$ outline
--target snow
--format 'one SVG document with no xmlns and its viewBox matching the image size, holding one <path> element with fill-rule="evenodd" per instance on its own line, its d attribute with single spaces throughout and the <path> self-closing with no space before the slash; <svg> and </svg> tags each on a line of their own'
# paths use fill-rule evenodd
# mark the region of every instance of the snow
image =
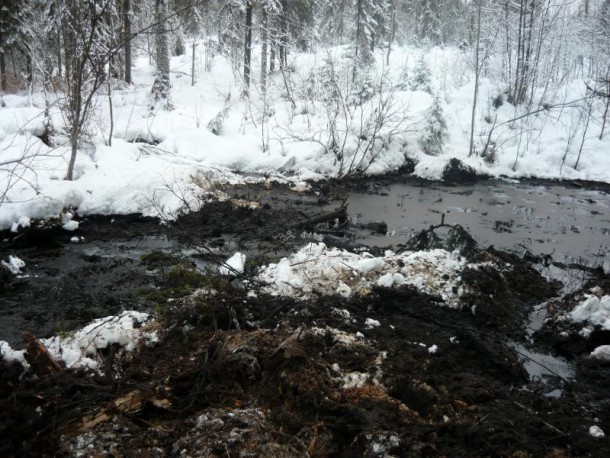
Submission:
<svg viewBox="0 0 610 458">
<path fill-rule="evenodd" d="M 584 79 L 569 80 L 548 93 L 536 92 L 532 106 L 560 104 L 563 109 L 527 115 L 528 107 L 515 107 L 507 103 L 495 108 L 491 102 L 507 88 L 490 77 L 481 79 L 479 90 L 480 105 L 476 113 L 475 147 L 480 152 L 491 134 L 496 156 L 487 162 L 478 155 L 469 156 L 469 123 L 475 85 L 468 54 L 450 46 L 422 49 L 406 46 L 393 48 L 391 67 L 385 68 L 382 49 L 377 56 L 377 70 L 372 72 L 372 83 L 401 89 L 382 95 L 389 100 L 387 121 L 372 144 L 373 148 L 362 150 L 360 139 L 368 136 L 367 126 L 377 113 L 380 97 L 351 108 L 348 118 L 336 122 L 344 160 L 327 151 L 331 119 L 324 101 L 321 75 L 329 58 L 334 59 L 335 70 L 342 78 L 349 74 L 349 59 L 342 58 L 343 47 L 291 54 L 292 71 L 286 76 L 294 88 L 295 110 L 283 95 L 283 75 L 271 75 L 266 100 L 253 91 L 251 100 L 240 99 L 241 81 L 225 56 L 215 56 L 209 72 L 199 72 L 195 86 L 182 74 L 190 72 L 190 57 L 172 57 L 172 99 L 175 110 L 150 112 L 149 95 L 155 71 L 145 55 L 135 60 L 133 77 L 136 84 L 112 89 L 114 134 L 109 145 L 110 113 L 106 94 L 100 94 L 94 104 L 89 144 L 83 143 L 77 157 L 74 181 L 64 181 L 70 154 L 63 116 L 57 107 L 62 95 L 36 93 L 3 95 L 4 106 L 0 113 L 0 229 L 27 227 L 29 219 L 56 217 L 66 208 L 72 207 L 81 215 L 138 213 L 172 219 L 185 212 L 199 209 L 209 197 L 224 198 L 217 185 L 272 179 L 294 183 L 297 189 L 305 189 L 304 180 L 343 176 L 360 163 L 370 175 L 396 170 L 409 158 L 416 162 L 415 175 L 438 180 L 450 159 L 456 157 L 479 172 L 494 176 L 581 179 L 610 182 L 610 133 L 599 139 L 601 103 L 590 106 L 594 119 L 584 137 L 581 119 L 586 88 Z M 435 97 L 439 100 L 447 126 L 447 143 L 437 156 L 427 155 L 420 146 L 421 133 L 426 130 L 427 115 Z M 414 69 L 407 63 L 416 61 L 422 56 L 431 73 L 431 94 L 404 84 L 405 69 L 410 76 Z M 44 111 L 47 106 L 55 134 L 49 147 L 37 137 L 45 130 Z M 219 136 L 205 127 L 223 110 L 227 111 Z M 354 267 L 366 274 L 380 267 L 379 260 L 369 259 Z M 201 63 L 207 51 L 204 42 L 197 46 Z M 581 142 L 569 138 L 584 138 L 581 159 L 575 167 Z M 68 230 L 76 229 L 76 223 L 65 222 Z M 254 47 L 255 60 L 261 48 Z"/>
<path fill-rule="evenodd" d="M 610 362 L 610 345 L 603 345 L 597 347 L 591 352 L 590 356 L 595 359 L 607 362 Z"/>
<path fill-rule="evenodd" d="M 366 318 L 365 322 L 365 326 L 367 329 L 371 329 L 379 327 L 381 324 L 379 321 L 371 318 Z"/>
<path fill-rule="evenodd" d="M 246 260 L 246 255 L 241 253 L 237 252 L 226 261 L 223 266 L 221 266 L 219 270 L 220 274 L 225 275 L 229 275 L 237 273 L 239 274 L 243 274 Z"/>
<path fill-rule="evenodd" d="M 25 262 L 19 258 L 15 256 L 9 255 L 8 262 L 4 260 L 0 262 L 0 266 L 8 270 L 12 274 L 16 275 L 21 273 L 21 269 L 26 266 Z"/>
<path fill-rule="evenodd" d="M 605 437 L 605 433 L 604 432 L 599 426 L 595 425 L 594 425 L 589 428 L 589 433 L 592 437 L 599 438 L 603 438 Z"/>
<path fill-rule="evenodd" d="M 2 359 L 9 363 L 13 362 L 17 362 L 21 364 L 25 369 L 29 368 L 29 365 L 25 359 L 25 350 L 13 350 L 8 343 L 4 341 L 0 341 L 0 359 Z"/>
<path fill-rule="evenodd" d="M 445 304 L 451 307 L 459 307 L 459 299 L 463 291 L 460 274 L 468 263 L 459 253 L 438 249 L 429 251 L 394 253 L 388 252 L 382 257 L 373 257 L 367 253 L 357 254 L 334 248 L 329 248 L 323 243 L 310 243 L 289 257 L 284 257 L 277 263 L 273 263 L 262 267 L 256 279 L 266 284 L 262 291 L 277 296 L 289 296 L 304 300 L 323 295 L 331 295 L 336 292 L 344 297 L 355 294 L 366 295 L 375 284 L 387 287 L 409 285 L 424 293 L 440 297 Z M 349 289 L 341 286 L 346 285 Z"/>
<path fill-rule="evenodd" d="M 594 326 L 599 326 L 603 330 L 610 330 L 610 295 L 606 295 L 601 297 L 591 294 L 586 294 L 584 300 L 573 309 L 569 314 L 569 316 L 574 323 L 588 323 Z"/>
<path fill-rule="evenodd" d="M 107 348 L 112 345 L 116 344 L 126 352 L 132 351 L 141 342 L 153 342 L 157 340 L 157 335 L 155 331 L 147 331 L 143 326 L 152 319 L 150 314 L 133 311 L 125 311 L 118 315 L 102 318 L 95 320 L 83 328 L 66 336 L 60 335 L 40 340 L 41 344 L 47 349 L 51 357 L 62 363 L 68 368 L 86 368 L 102 372 L 103 358 L 99 351 Z M 5 342 L 0 342 L 0 352 L 3 358 L 9 361 L 17 360 L 27 367 L 23 361 L 23 351 L 15 351 Z"/>
<path fill-rule="evenodd" d="M 438 346 L 434 344 L 427 348 L 429 354 L 436 354 L 438 351 Z"/>
</svg>

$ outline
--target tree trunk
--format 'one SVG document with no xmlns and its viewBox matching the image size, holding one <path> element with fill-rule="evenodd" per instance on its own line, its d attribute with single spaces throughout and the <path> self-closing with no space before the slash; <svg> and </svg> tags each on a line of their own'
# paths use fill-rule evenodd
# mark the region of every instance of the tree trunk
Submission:
<svg viewBox="0 0 610 458">
<path fill-rule="evenodd" d="M 390 29 L 390 35 L 388 41 L 388 48 L 386 58 L 386 65 L 389 66 L 390 62 L 390 56 L 392 49 L 393 42 L 395 38 L 397 26 L 396 15 L 396 4 L 397 0 L 392 0 L 391 9 L 391 15 L 390 22 L 391 20 Z"/>
<path fill-rule="evenodd" d="M 4 52 L 0 52 L 0 88 L 3 92 L 8 90 L 7 84 L 6 65 L 6 59 L 5 54 Z"/>
<path fill-rule="evenodd" d="M 170 101 L 170 62 L 169 51 L 168 34 L 165 14 L 166 10 L 165 5 L 165 0 L 156 0 L 155 7 L 155 38 L 156 74 L 152 89 L 153 101 L 155 103 L 163 101 L 165 110 L 173 108 Z"/>
<path fill-rule="evenodd" d="M 193 37 L 192 48 L 192 54 L 191 73 L 192 71 L 191 80 L 191 86 L 195 86 L 196 82 L 196 41 Z"/>
<path fill-rule="evenodd" d="M 264 94 L 266 92 L 267 78 L 267 69 L 268 47 L 268 15 L 266 10 L 263 6 L 262 13 L 262 39 L 261 62 L 261 89 Z"/>
<path fill-rule="evenodd" d="M 245 29 L 244 64 L 244 89 L 243 96 L 248 98 L 251 75 L 251 65 L 252 43 L 252 29 L 253 7 L 252 1 L 248 0 L 246 7 Z"/>
<path fill-rule="evenodd" d="M 481 26 L 481 20 L 482 0 L 478 0 L 477 21 L 476 39 L 475 48 L 475 84 L 472 108 L 470 134 L 469 157 L 474 155 L 474 131 L 475 127 L 476 111 L 478 100 L 480 70 L 479 68 L 480 52 L 479 48 L 480 44 Z"/>
<path fill-rule="evenodd" d="M 283 70 L 287 68 L 287 56 L 288 34 L 288 4 L 287 0 L 282 0 L 281 3 L 280 35 L 279 52 L 280 66 Z"/>
<path fill-rule="evenodd" d="M 126 83 L 132 84 L 132 54 L 131 39 L 132 31 L 130 13 L 131 7 L 130 0 L 123 0 L 123 35 L 124 57 L 124 77 Z"/>
</svg>

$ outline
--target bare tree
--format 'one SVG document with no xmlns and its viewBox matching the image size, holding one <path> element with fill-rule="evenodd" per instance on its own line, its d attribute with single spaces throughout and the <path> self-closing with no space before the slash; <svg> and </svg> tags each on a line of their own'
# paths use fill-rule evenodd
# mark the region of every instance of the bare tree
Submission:
<svg viewBox="0 0 610 458">
<path fill-rule="evenodd" d="M 66 179 L 71 181 L 74 177 L 74 168 L 80 141 L 89 123 L 95 95 L 106 79 L 106 69 L 111 53 L 112 45 L 109 40 L 108 25 L 105 20 L 113 5 L 112 0 L 106 0 L 101 5 L 94 2 L 83 2 L 79 0 L 64 0 L 64 42 L 66 61 L 66 85 L 65 102 L 60 106 L 69 132 L 71 152 Z"/>
</svg>

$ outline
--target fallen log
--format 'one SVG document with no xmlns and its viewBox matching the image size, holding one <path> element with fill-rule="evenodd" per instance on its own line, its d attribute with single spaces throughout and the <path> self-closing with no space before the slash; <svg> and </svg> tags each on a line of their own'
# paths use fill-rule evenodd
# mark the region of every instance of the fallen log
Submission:
<svg viewBox="0 0 610 458">
<path fill-rule="evenodd" d="M 312 226 L 329 221 L 333 221 L 337 219 L 342 222 L 347 220 L 347 205 L 344 201 L 341 206 L 337 209 L 331 212 L 313 217 L 296 223 L 291 226 L 293 228 L 302 228 Z"/>
</svg>

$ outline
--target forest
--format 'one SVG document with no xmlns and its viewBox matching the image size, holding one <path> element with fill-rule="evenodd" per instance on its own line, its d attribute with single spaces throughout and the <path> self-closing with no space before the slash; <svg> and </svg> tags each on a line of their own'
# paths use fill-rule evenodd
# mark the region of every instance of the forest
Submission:
<svg viewBox="0 0 610 458">
<path fill-rule="evenodd" d="M 610 35 L 610 0 L 0 0 L 0 456 L 398 457 L 475 456 L 529 457 L 610 456 Z"/>
</svg>

